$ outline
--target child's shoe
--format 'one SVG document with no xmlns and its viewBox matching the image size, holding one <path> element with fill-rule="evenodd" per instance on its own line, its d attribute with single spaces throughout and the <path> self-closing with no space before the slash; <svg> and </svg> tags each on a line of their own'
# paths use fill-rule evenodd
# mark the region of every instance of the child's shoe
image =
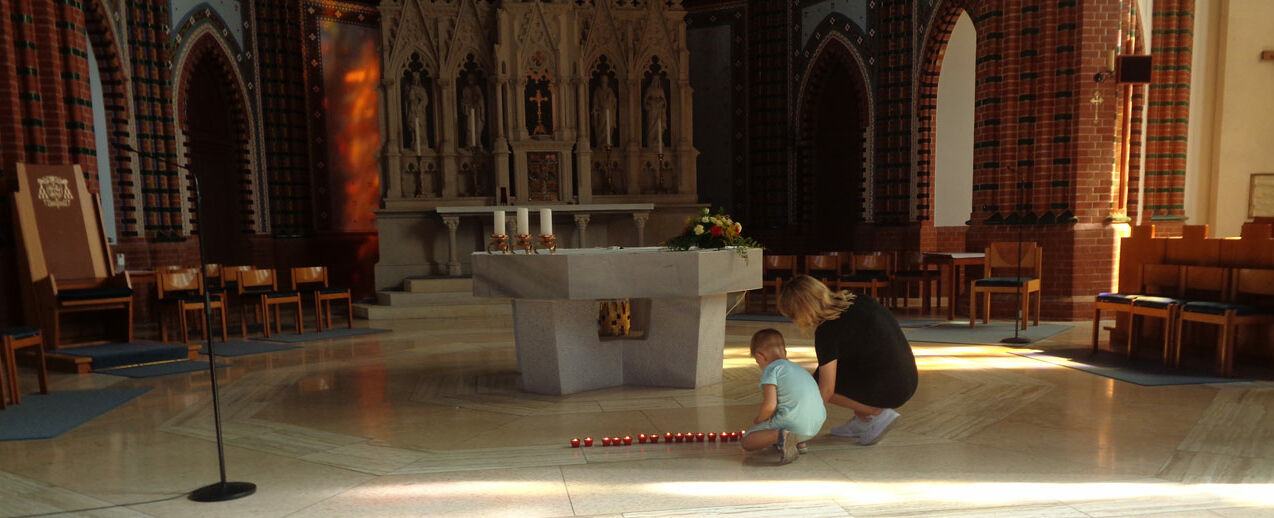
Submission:
<svg viewBox="0 0 1274 518">
<path fill-rule="evenodd" d="M 808 447 L 807 443 L 803 442 L 797 444 L 797 449 L 800 454 L 806 454 L 808 451 Z"/>
<path fill-rule="evenodd" d="M 777 443 L 780 451 L 780 464 L 786 464 L 795 460 L 799 455 L 797 444 L 790 431 L 786 430 L 779 430 L 779 439 Z"/>
</svg>

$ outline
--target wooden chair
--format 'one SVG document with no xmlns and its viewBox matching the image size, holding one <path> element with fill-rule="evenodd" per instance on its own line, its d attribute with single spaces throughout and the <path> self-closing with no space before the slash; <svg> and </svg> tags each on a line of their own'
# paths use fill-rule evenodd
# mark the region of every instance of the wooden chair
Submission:
<svg viewBox="0 0 1274 518">
<path fill-rule="evenodd" d="M 326 315 L 326 327 L 332 328 L 331 304 L 334 301 L 344 301 L 347 305 L 348 328 L 352 328 L 353 316 L 351 295 L 349 288 L 337 288 L 329 287 L 328 271 L 326 267 L 320 266 L 311 267 L 295 267 L 291 269 L 291 286 L 293 291 L 313 294 L 317 329 L 321 333 L 324 329 L 324 315 Z"/>
<path fill-rule="evenodd" d="M 127 272 L 116 272 L 113 258 L 102 223 L 101 209 L 96 196 L 88 192 L 83 173 L 79 166 L 16 164 L 17 191 L 12 194 L 15 217 L 15 232 L 21 253 L 18 269 L 22 287 L 24 316 L 28 322 L 37 322 L 51 349 L 61 347 L 60 322 L 63 314 L 76 312 L 123 311 L 127 317 L 110 319 L 124 323 L 126 341 L 132 341 L 133 290 Z"/>
<path fill-rule="evenodd" d="M 835 253 L 823 253 L 814 255 L 806 255 L 804 259 L 804 273 L 821 281 L 832 289 L 838 289 L 838 283 L 840 275 L 840 264 L 841 256 Z"/>
<path fill-rule="evenodd" d="M 1185 302 L 1178 314 L 1175 351 L 1173 365 L 1179 365 L 1182 330 L 1186 322 L 1194 322 L 1220 326 L 1217 341 L 1217 361 L 1221 375 L 1232 376 L 1237 332 L 1239 326 L 1274 324 L 1274 274 L 1274 269 L 1237 268 L 1233 272 L 1229 290 L 1231 302 L 1197 301 Z"/>
<path fill-rule="evenodd" d="M 991 295 L 996 293 L 1013 294 L 1021 290 L 1023 296 L 1021 301 L 1022 329 L 1026 329 L 1030 311 L 1031 293 L 1035 294 L 1035 307 L 1034 323 L 1038 327 L 1042 295 L 1040 291 L 1041 287 L 1043 249 L 1034 242 L 1021 242 L 1021 257 L 1017 256 L 1018 242 L 995 242 L 985 249 L 985 261 L 983 278 L 972 281 L 970 292 L 970 327 L 976 323 L 978 294 L 983 294 L 985 298 L 983 309 L 983 324 L 989 323 L 991 306 L 990 301 Z M 996 277 L 992 275 L 997 271 L 1006 275 L 1014 275 L 1009 277 Z M 1016 277 L 1019 266 L 1023 277 Z"/>
<path fill-rule="evenodd" d="M 763 313 L 768 312 L 769 297 L 768 288 L 772 288 L 777 307 L 777 298 L 781 292 L 783 283 L 797 276 L 798 259 L 796 255 L 764 255 L 762 267 L 762 288 L 756 292 L 750 291 L 746 293 L 745 310 L 750 310 L 754 296 L 761 299 Z"/>
<path fill-rule="evenodd" d="M 222 269 L 222 265 L 214 263 L 209 263 L 204 266 L 204 288 L 208 290 L 212 293 L 222 293 L 225 289 Z"/>
<path fill-rule="evenodd" d="M 1140 287 L 1133 293 L 1105 292 L 1096 295 L 1092 337 L 1092 349 L 1095 354 L 1099 349 L 1100 320 L 1103 310 L 1114 311 L 1116 320 L 1121 315 L 1129 315 L 1130 330 L 1132 326 L 1133 303 L 1137 298 L 1152 297 L 1180 297 L 1183 271 L 1179 266 L 1163 264 L 1141 264 Z M 1165 300 L 1148 305 L 1145 307 L 1163 306 L 1165 308 L 1173 302 Z M 1135 336 L 1131 331 L 1127 337 L 1130 356 Z M 1142 312 L 1147 316 L 1157 316 Z M 1169 350 L 1165 343 L 1165 353 Z M 1169 336 L 1165 330 L 1165 338 Z"/>
<path fill-rule="evenodd" d="M 177 314 L 177 321 L 181 331 L 182 343 L 188 343 L 188 327 L 187 314 L 191 311 L 198 311 L 202 339 L 207 340 L 208 323 L 204 317 L 204 295 L 205 285 L 197 267 L 156 272 L 156 285 L 158 293 L 158 299 L 161 304 L 170 304 Z M 208 298 L 210 309 L 216 310 L 220 313 L 222 342 L 228 341 L 226 318 L 226 310 L 222 294 L 214 295 L 210 293 Z M 168 330 L 161 310 L 160 317 L 161 341 L 168 342 Z"/>
<path fill-rule="evenodd" d="M 837 282 L 837 287 L 841 289 L 859 290 L 870 295 L 873 299 L 880 300 L 879 291 L 890 286 L 890 280 L 893 268 L 891 255 L 883 252 L 848 253 L 843 259 L 842 266 L 843 271 L 847 266 L 848 272 L 842 271 Z"/>
<path fill-rule="evenodd" d="M 279 307 L 283 305 L 295 304 L 295 325 L 298 334 L 303 334 L 302 320 L 303 315 L 299 293 L 292 291 L 282 292 L 277 290 L 277 281 L 274 269 L 250 269 L 239 272 L 237 276 L 238 293 L 241 304 L 241 333 L 246 337 L 246 309 L 249 304 L 255 304 L 258 320 L 263 326 L 264 336 L 271 337 L 269 310 L 274 309 L 275 333 L 281 333 Z"/>
<path fill-rule="evenodd" d="M 45 359 L 42 335 L 40 329 L 28 327 L 19 327 L 0 330 L 1 344 L 0 357 L 3 361 L 3 375 L 0 375 L 0 408 L 6 408 L 5 388 L 6 384 L 14 404 L 21 404 L 21 390 L 17 375 L 16 360 L 16 350 L 24 348 L 33 347 L 37 359 L 38 377 L 41 394 L 49 394 L 47 369 Z"/>
<path fill-rule="evenodd" d="M 1163 319 L 1163 362 L 1170 365 L 1173 355 L 1172 338 L 1177 312 L 1184 301 L 1185 268 L 1179 265 L 1161 264 L 1145 264 L 1142 269 L 1142 281 L 1141 292 L 1131 301 L 1129 335 L 1127 356 L 1133 359 L 1140 344 L 1141 326 L 1138 317 Z"/>
<path fill-rule="evenodd" d="M 892 284 L 895 289 L 892 296 L 896 297 L 901 294 L 903 308 L 907 308 L 909 304 L 910 289 L 913 284 L 918 287 L 918 296 L 923 297 L 927 294 L 937 294 L 941 284 L 941 274 L 924 263 L 924 253 L 919 251 L 905 251 L 897 253 L 894 263 L 895 267 L 892 277 Z M 924 300 L 920 306 L 924 306 Z"/>
</svg>

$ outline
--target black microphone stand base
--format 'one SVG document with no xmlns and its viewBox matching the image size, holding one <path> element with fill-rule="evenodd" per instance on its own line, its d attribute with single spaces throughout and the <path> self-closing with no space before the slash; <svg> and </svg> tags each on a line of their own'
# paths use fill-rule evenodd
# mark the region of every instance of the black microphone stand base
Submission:
<svg viewBox="0 0 1274 518">
<path fill-rule="evenodd" d="M 256 490 L 256 485 L 248 482 L 218 482 L 200 488 L 190 493 L 188 497 L 190 500 L 198 502 L 218 502 L 232 500 L 252 495 Z"/>
<path fill-rule="evenodd" d="M 1033 343 L 1031 339 L 1024 337 L 1016 336 L 1011 337 L 1007 337 L 1000 340 L 1000 343 L 1009 344 L 1028 344 Z"/>
</svg>

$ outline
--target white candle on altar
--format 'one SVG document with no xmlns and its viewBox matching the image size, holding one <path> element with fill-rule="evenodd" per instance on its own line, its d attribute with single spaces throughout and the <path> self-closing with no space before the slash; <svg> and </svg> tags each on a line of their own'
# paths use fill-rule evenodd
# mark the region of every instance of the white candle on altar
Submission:
<svg viewBox="0 0 1274 518">
<path fill-rule="evenodd" d="M 421 154 L 421 129 L 419 117 L 414 117 L 414 148 L 417 155 Z"/>
<path fill-rule="evenodd" d="M 520 235 L 529 235 L 529 212 L 527 208 L 517 208 L 517 233 Z"/>
<path fill-rule="evenodd" d="M 540 233 L 546 235 L 553 235 L 551 209 L 545 208 L 540 210 Z"/>
<path fill-rule="evenodd" d="M 662 123 L 662 119 L 657 119 L 656 132 L 656 153 L 662 155 L 664 151 L 663 148 L 663 141 L 662 136 L 663 130 Z"/>
<path fill-rule="evenodd" d="M 477 147 L 476 126 L 476 113 L 474 108 L 470 108 L 469 113 L 469 141 L 470 147 Z"/>
<path fill-rule="evenodd" d="M 497 235 L 505 235 L 506 227 L 506 216 L 505 211 L 501 210 L 494 211 L 493 233 Z"/>
<path fill-rule="evenodd" d="M 605 124 L 604 128 L 605 134 L 604 144 L 608 146 L 612 145 L 612 126 L 611 113 L 610 109 L 605 109 Z"/>
</svg>

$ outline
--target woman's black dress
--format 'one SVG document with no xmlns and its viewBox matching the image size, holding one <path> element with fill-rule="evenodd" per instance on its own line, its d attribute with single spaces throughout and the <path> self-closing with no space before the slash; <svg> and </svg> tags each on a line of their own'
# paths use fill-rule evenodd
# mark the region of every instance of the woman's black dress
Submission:
<svg viewBox="0 0 1274 518">
<path fill-rule="evenodd" d="M 838 361 L 835 392 L 863 404 L 881 408 L 898 408 L 912 397 L 918 385 L 918 375 L 915 360 L 908 342 L 894 316 L 876 300 L 864 295 L 854 295 L 853 304 L 836 319 L 824 322 L 815 329 L 815 349 L 820 367 L 834 360 Z"/>
</svg>

